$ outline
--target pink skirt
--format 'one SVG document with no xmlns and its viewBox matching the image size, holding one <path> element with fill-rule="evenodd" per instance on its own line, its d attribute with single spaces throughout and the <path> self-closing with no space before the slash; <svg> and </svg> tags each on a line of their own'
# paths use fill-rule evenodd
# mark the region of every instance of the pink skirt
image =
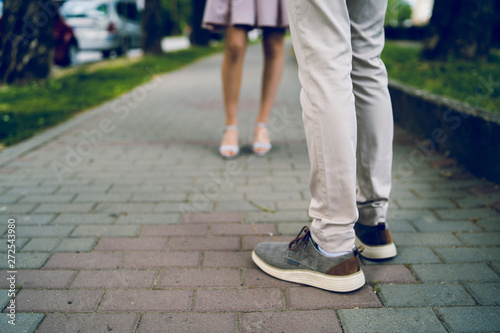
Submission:
<svg viewBox="0 0 500 333">
<path fill-rule="evenodd" d="M 279 28 L 287 28 L 289 24 L 285 0 L 207 0 L 205 7 L 202 25 L 205 29 L 215 30 L 222 29 L 228 26 L 239 25 L 254 28 L 272 27 Z"/>
</svg>

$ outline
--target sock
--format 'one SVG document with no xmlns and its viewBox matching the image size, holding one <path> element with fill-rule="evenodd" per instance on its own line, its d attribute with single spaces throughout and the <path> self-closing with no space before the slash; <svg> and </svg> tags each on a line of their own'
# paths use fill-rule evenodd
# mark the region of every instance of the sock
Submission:
<svg viewBox="0 0 500 333">
<path fill-rule="evenodd" d="M 319 252 L 324 255 L 328 257 L 336 257 L 344 255 L 349 253 L 351 251 L 339 252 L 328 252 L 322 249 L 317 243 L 313 242 L 314 245 Z"/>
</svg>

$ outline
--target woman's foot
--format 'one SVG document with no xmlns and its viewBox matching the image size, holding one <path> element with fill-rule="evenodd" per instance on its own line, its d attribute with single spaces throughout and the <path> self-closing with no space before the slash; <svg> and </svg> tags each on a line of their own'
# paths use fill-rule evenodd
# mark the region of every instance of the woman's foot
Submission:
<svg viewBox="0 0 500 333">
<path fill-rule="evenodd" d="M 272 146 L 270 140 L 268 129 L 268 125 L 265 123 L 257 123 L 254 130 L 254 136 L 253 151 L 256 155 L 261 156 L 265 156 L 271 150 Z"/>
<path fill-rule="evenodd" d="M 224 127 L 224 132 L 223 136 L 219 150 L 220 155 L 225 159 L 230 159 L 235 157 L 239 154 L 238 137 L 238 129 L 236 125 L 230 125 Z"/>
</svg>

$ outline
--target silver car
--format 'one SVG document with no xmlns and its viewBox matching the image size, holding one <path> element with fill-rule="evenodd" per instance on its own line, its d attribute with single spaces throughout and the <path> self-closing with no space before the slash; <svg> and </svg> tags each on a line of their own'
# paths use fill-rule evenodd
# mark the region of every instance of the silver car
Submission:
<svg viewBox="0 0 500 333">
<path fill-rule="evenodd" d="M 104 57 L 109 57 L 114 50 L 118 56 L 125 54 L 129 48 L 139 47 L 141 42 L 141 24 L 140 13 L 137 8 L 136 0 L 71 0 L 63 4 L 60 11 L 65 20 L 73 29 L 79 44 L 80 50 L 94 50 L 101 51 Z"/>
</svg>

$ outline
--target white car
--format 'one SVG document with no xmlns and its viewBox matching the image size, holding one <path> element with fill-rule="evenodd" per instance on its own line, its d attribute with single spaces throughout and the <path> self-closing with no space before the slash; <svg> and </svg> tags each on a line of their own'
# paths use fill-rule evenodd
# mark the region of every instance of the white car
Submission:
<svg viewBox="0 0 500 333">
<path fill-rule="evenodd" d="M 66 22 L 73 28 L 80 50 L 88 50 L 101 51 L 104 57 L 109 57 L 114 50 L 118 56 L 125 54 L 131 48 L 140 47 L 141 39 L 141 14 L 137 8 L 136 0 L 70 0 L 62 5 L 60 11 Z"/>
</svg>

